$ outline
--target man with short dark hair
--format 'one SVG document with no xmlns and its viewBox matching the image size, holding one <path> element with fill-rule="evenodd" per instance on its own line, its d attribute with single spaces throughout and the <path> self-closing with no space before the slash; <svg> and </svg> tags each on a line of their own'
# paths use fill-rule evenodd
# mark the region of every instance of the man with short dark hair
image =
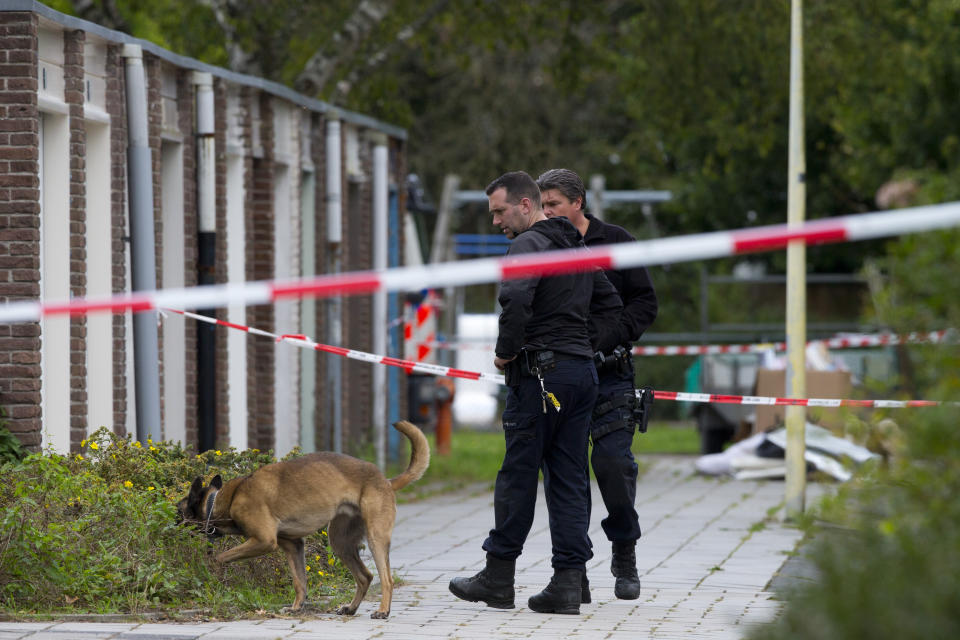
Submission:
<svg viewBox="0 0 960 640">
<path fill-rule="evenodd" d="M 551 533 L 553 575 L 547 588 L 530 598 L 527 605 L 536 612 L 578 614 L 586 562 L 592 557 L 589 535 L 588 423 L 596 396 L 597 378 L 588 328 L 590 313 L 619 312 L 622 306 L 616 291 L 601 271 L 597 271 L 503 281 L 499 297 L 501 309 L 494 364 L 504 372 L 509 391 L 502 418 L 506 447 L 504 459 L 494 487 L 495 525 L 482 545 L 487 554 L 485 568 L 473 577 L 451 579 L 449 590 L 459 598 L 499 608 L 513 608 L 515 565 L 533 522 L 539 476 L 542 470 Z M 493 181 L 486 190 L 493 221 L 512 240 L 507 257 L 526 253 L 582 247 L 580 234 L 565 218 L 546 219 L 540 204 L 540 192 L 534 180 L 524 172 L 510 172 Z"/>
<path fill-rule="evenodd" d="M 636 567 L 635 544 L 641 533 L 638 516 L 634 506 L 638 473 L 631 446 L 641 408 L 635 395 L 632 345 L 653 322 L 659 309 L 656 296 L 647 268 L 639 268 L 606 271 L 607 276 L 620 295 L 624 308 L 616 322 L 595 318 L 593 324 L 599 382 L 598 398 L 592 414 L 590 430 L 593 447 L 591 463 L 608 515 L 602 522 L 603 530 L 612 544 L 611 571 L 616 578 L 615 595 L 621 599 L 638 599 L 641 587 Z M 621 227 L 604 222 L 585 212 L 586 191 L 580 176 L 568 169 L 552 169 L 538 178 L 545 215 L 551 219 L 564 216 L 582 233 L 586 247 L 634 241 L 633 237 Z M 585 575 L 582 587 L 582 602 L 590 602 L 589 586 Z"/>
</svg>

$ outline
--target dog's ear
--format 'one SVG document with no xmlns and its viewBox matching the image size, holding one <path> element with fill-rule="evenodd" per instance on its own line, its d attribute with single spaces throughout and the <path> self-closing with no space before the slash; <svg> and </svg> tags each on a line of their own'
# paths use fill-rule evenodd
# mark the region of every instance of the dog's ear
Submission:
<svg viewBox="0 0 960 640">
<path fill-rule="evenodd" d="M 187 499 L 189 506 L 198 505 L 202 499 L 203 485 L 202 478 L 196 477 L 191 486 Z"/>
<path fill-rule="evenodd" d="M 190 498 L 199 497 L 199 496 L 203 488 L 202 480 L 198 475 L 195 479 L 191 485 L 188 496 Z"/>
<path fill-rule="evenodd" d="M 178 505 L 178 510 L 183 518 L 189 519 L 198 517 L 199 509 L 202 498 L 203 483 L 201 477 L 196 477 L 191 486 L 188 494 Z"/>
<path fill-rule="evenodd" d="M 209 486 L 215 488 L 219 491 L 223 486 L 222 479 L 220 473 L 211 480 Z"/>
</svg>

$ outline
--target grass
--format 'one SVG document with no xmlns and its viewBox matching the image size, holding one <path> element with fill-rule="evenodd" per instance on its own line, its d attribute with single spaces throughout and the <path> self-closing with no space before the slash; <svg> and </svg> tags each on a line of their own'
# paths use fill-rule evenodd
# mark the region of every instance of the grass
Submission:
<svg viewBox="0 0 960 640">
<path fill-rule="evenodd" d="M 635 454 L 661 454 L 694 455 L 699 454 L 700 446 L 699 437 L 694 421 L 657 421 L 649 423 L 647 432 L 634 438 L 632 450 Z"/>
</svg>

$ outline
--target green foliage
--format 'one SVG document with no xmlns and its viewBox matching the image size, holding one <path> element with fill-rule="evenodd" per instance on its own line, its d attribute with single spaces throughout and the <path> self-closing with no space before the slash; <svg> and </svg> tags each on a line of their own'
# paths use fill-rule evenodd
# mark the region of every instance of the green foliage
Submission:
<svg viewBox="0 0 960 640">
<path fill-rule="evenodd" d="M 212 545 L 195 529 L 177 524 L 175 502 L 186 494 L 190 481 L 198 475 L 208 478 L 219 472 L 228 478 L 249 472 L 274 458 L 257 451 L 212 451 L 196 456 L 171 443 L 149 441 L 143 446 L 102 429 L 82 444 L 82 452 L 69 458 L 48 453 L 29 456 L 21 462 L 0 468 L 0 607 L 21 613 L 69 611 L 92 612 L 140 612 L 159 608 L 175 615 L 178 608 L 202 609 L 218 615 L 279 608 L 293 601 L 292 582 L 282 553 L 220 567 L 212 556 L 242 541 L 238 537 L 224 537 Z M 340 599 L 339 592 L 350 591 L 352 577 L 330 553 L 324 532 L 307 539 L 309 598 Z"/>
<path fill-rule="evenodd" d="M 960 632 L 959 598 L 955 577 L 960 568 L 960 508 L 955 497 L 960 488 L 960 439 L 956 425 L 956 407 L 924 412 L 909 420 L 908 430 L 912 456 L 893 463 L 888 470 L 877 464 L 845 487 L 826 505 L 821 517 L 840 526 L 819 532 L 811 554 L 819 576 L 815 582 L 788 595 L 786 612 L 775 624 L 749 636 L 753 639 L 848 638 L 955 638 Z"/>
<path fill-rule="evenodd" d="M 960 505 L 955 498 L 960 490 L 960 431 L 957 427 L 957 404 L 930 409 L 901 410 L 890 414 L 900 426 L 897 445 L 886 463 L 870 465 L 823 507 L 820 517 L 835 526 L 818 532 L 811 556 L 820 575 L 815 583 L 789 595 L 785 613 L 773 626 L 759 630 L 751 638 L 945 638 L 960 635 L 960 602 L 955 577 L 960 570 Z M 898 333 L 955 327 L 960 319 L 960 283 L 943 271 L 957 262 L 960 234 L 956 230 L 907 237 L 890 244 L 888 256 L 880 262 L 888 283 L 875 293 L 878 319 Z M 893 388 L 903 395 L 960 402 L 960 346 L 950 343 L 931 347 L 911 346 L 900 351 L 907 363 L 900 381 Z"/>
<path fill-rule="evenodd" d="M 16 462 L 24 458 L 27 453 L 17 438 L 7 428 L 6 410 L 0 406 L 0 466 L 8 462 Z"/>
</svg>

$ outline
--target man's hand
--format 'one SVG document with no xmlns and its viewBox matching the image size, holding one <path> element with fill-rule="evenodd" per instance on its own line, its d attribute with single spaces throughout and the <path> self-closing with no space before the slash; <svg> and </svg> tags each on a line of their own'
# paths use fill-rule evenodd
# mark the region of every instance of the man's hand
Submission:
<svg viewBox="0 0 960 640">
<path fill-rule="evenodd" d="M 498 357 L 495 357 L 494 364 L 497 369 L 501 371 L 505 369 L 506 364 L 514 360 L 517 356 L 513 356 L 512 358 L 506 359 Z"/>
</svg>

